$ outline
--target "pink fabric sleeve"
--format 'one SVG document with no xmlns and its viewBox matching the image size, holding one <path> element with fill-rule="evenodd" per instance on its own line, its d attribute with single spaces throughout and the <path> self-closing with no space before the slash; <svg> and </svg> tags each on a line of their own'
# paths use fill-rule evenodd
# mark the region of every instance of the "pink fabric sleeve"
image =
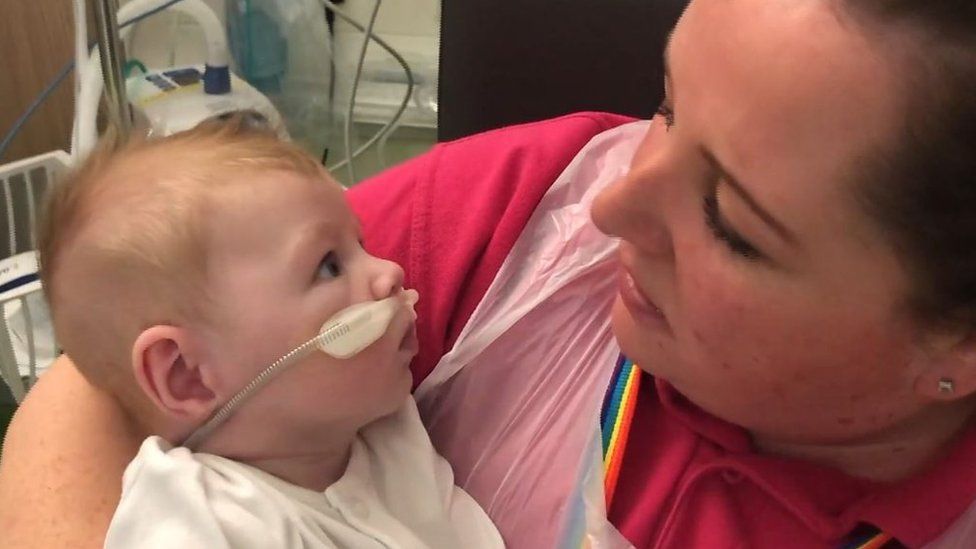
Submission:
<svg viewBox="0 0 976 549">
<path fill-rule="evenodd" d="M 363 225 L 367 249 L 374 254 L 397 262 L 406 270 L 406 286 L 420 291 L 420 301 L 417 306 L 420 351 L 412 364 L 415 385 L 427 376 L 454 341 L 485 292 L 541 197 L 582 147 L 595 135 L 633 119 L 604 113 L 578 113 L 554 119 L 496 130 L 436 146 L 431 152 L 396 167 L 353 188 L 347 196 Z"/>
</svg>

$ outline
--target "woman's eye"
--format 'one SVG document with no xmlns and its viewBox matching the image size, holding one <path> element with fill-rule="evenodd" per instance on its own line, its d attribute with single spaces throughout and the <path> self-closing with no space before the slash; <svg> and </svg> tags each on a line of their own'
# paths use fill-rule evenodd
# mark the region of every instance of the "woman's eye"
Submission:
<svg viewBox="0 0 976 549">
<path fill-rule="evenodd" d="M 656 115 L 663 117 L 664 122 L 666 130 L 670 130 L 674 125 L 675 121 L 675 117 L 673 109 L 667 105 L 666 100 L 661 103 L 656 112 Z"/>
<path fill-rule="evenodd" d="M 324 257 L 318 267 L 317 274 L 317 278 L 328 279 L 336 278 L 342 274 L 341 264 L 336 253 L 329 251 Z"/>
<path fill-rule="evenodd" d="M 722 220 L 719 214 L 717 193 L 713 191 L 704 197 L 703 204 L 704 215 L 706 224 L 716 239 L 721 241 L 735 254 L 751 260 L 762 259 L 762 255 L 758 250 L 736 232 L 727 226 Z"/>
</svg>

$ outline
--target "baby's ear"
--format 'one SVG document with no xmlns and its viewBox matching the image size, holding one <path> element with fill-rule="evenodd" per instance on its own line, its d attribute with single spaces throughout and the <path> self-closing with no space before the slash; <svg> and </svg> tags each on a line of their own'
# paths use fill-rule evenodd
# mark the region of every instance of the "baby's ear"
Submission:
<svg viewBox="0 0 976 549">
<path fill-rule="evenodd" d="M 168 416 L 176 419 L 197 422 L 207 418 L 218 405 L 212 386 L 212 381 L 202 359 L 202 346 L 190 330 L 173 326 L 157 325 L 147 329 L 138 336 L 133 346 L 132 361 L 133 371 L 137 382 L 143 391 L 158 408 Z"/>
</svg>

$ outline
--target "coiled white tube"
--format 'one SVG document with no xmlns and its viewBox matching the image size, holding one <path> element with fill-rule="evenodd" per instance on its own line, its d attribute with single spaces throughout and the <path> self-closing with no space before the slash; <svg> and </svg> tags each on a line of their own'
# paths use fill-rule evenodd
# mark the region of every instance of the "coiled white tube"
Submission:
<svg viewBox="0 0 976 549">
<path fill-rule="evenodd" d="M 385 299 L 357 304 L 344 309 L 325 322 L 317 335 L 278 359 L 256 376 L 253 380 L 230 399 L 184 441 L 182 445 L 191 449 L 196 447 L 219 426 L 247 399 L 276 375 L 310 354 L 317 349 L 337 358 L 346 359 L 354 356 L 382 337 L 386 332 L 392 319 L 399 308 L 405 305 L 412 308 L 420 296 L 413 289 Z"/>
</svg>

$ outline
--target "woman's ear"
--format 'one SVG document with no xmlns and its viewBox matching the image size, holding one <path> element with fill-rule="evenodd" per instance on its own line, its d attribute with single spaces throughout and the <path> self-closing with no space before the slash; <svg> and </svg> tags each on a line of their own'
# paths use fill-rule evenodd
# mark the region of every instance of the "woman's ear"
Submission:
<svg viewBox="0 0 976 549">
<path fill-rule="evenodd" d="M 133 370 L 137 383 L 159 409 L 168 416 L 183 420 L 199 421 L 209 416 L 218 405 L 208 370 L 203 363 L 199 344 L 189 330 L 172 326 L 158 325 L 147 329 L 138 336 L 133 346 L 132 362 Z"/>
<path fill-rule="evenodd" d="M 940 337 L 935 344 L 931 345 L 927 360 L 928 364 L 915 380 L 915 393 L 925 398 L 940 401 L 953 401 L 976 394 L 976 333 L 966 333 L 945 337 Z"/>
</svg>

